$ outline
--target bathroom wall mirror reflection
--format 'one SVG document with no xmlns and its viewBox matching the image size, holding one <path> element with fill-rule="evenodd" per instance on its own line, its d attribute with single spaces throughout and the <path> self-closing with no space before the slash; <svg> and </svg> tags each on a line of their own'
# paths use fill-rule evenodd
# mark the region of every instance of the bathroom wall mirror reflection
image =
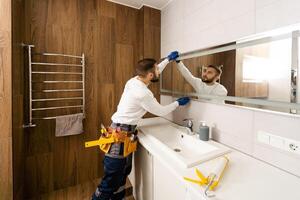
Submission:
<svg viewBox="0 0 300 200">
<path fill-rule="evenodd" d="M 300 114 L 300 91 L 299 76 L 296 75 L 299 70 L 298 60 L 300 56 L 298 49 L 299 43 L 299 29 L 294 27 L 273 31 L 262 35 L 240 40 L 232 43 L 212 48 L 180 54 L 180 62 L 170 64 L 165 70 L 162 75 L 161 82 L 161 92 L 176 95 L 188 95 L 200 100 L 211 101 L 218 103 L 225 103 L 270 110 L 296 114 Z"/>
</svg>

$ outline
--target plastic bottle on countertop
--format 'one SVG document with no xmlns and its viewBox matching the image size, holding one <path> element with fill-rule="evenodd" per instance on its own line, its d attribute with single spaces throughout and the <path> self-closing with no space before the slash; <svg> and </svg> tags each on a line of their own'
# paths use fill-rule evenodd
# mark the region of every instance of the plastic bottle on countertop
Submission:
<svg viewBox="0 0 300 200">
<path fill-rule="evenodd" d="M 205 122 L 201 121 L 203 122 L 200 122 L 199 133 L 198 131 L 199 137 L 199 139 L 204 141 L 208 141 L 209 139 L 209 126 L 207 126 Z"/>
</svg>

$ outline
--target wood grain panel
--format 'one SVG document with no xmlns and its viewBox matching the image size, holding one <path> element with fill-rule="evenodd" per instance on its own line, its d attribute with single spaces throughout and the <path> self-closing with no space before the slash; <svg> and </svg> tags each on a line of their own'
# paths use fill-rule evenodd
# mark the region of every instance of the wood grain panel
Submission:
<svg viewBox="0 0 300 200">
<path fill-rule="evenodd" d="M 147 22 L 149 26 L 149 34 L 144 35 L 144 20 L 138 22 L 139 10 L 127 7 L 103 0 L 90 0 L 86 1 L 76 0 L 68 0 L 64 1 L 56 0 L 49 1 L 39 0 L 28 0 L 25 4 L 26 24 L 26 42 L 36 44 L 35 52 L 53 52 L 79 55 L 84 52 L 86 56 L 86 72 L 85 76 L 86 96 L 86 117 L 84 121 L 84 134 L 61 138 L 55 138 L 55 120 L 35 120 L 38 126 L 30 130 L 25 139 L 26 169 L 25 183 L 33 182 L 24 191 L 28 198 L 38 198 L 40 193 L 49 192 L 91 181 L 102 176 L 103 172 L 103 155 L 98 148 L 84 149 L 84 142 L 98 138 L 100 125 L 101 122 L 109 126 L 111 116 L 115 111 L 125 84 L 135 73 L 135 65 L 139 59 L 144 57 L 144 41 L 148 41 L 147 56 L 159 59 L 160 53 L 160 18 L 160 12 L 148 10 L 148 20 L 155 20 Z M 34 171 L 39 164 L 37 158 L 47 160 L 51 154 L 51 169 L 52 177 L 46 176 L 42 181 Z M 71 92 L 66 94 L 60 93 L 34 93 L 33 98 L 76 97 L 82 95 L 78 92 Z M 74 88 L 79 85 L 73 84 L 62 85 L 34 83 L 34 89 L 64 88 L 62 87 Z M 50 80 L 64 80 L 67 76 L 61 75 L 33 75 L 33 81 Z M 62 105 L 72 105 L 79 101 L 66 101 L 64 102 L 56 102 L 34 103 L 34 107 Z M 60 110 L 36 111 L 33 116 L 53 116 L 64 113 Z M 34 70 L 63 71 L 77 70 L 69 68 L 56 68 L 50 67 L 42 68 L 38 66 Z M 52 59 L 35 56 L 37 61 L 62 62 L 76 62 L 71 60 Z M 72 80 L 80 80 L 81 76 L 69 75 Z M 42 189 L 38 186 L 40 182 L 44 185 Z M 157 96 L 158 92 L 157 85 L 155 92 Z M 155 19 L 150 18 L 156 15 Z M 46 170 L 39 173 L 46 173 Z"/>
<path fill-rule="evenodd" d="M 160 10 L 155 9 L 145 6 L 143 6 L 143 10 L 144 22 L 145 25 L 148 25 L 160 28 L 161 26 L 161 14 Z"/>
<path fill-rule="evenodd" d="M 24 41 L 25 37 L 24 30 L 25 26 L 24 7 L 24 0 L 13 0 L 12 3 L 12 54 L 13 57 L 12 62 L 12 90 L 13 94 L 12 99 L 12 112 L 13 110 L 12 118 L 13 160 L 13 199 L 19 200 L 20 199 L 24 199 L 24 185 L 25 153 L 25 136 L 25 131 L 23 127 L 24 115 L 24 59 L 23 57 L 24 53 L 24 49 L 20 44 Z"/>
<path fill-rule="evenodd" d="M 52 153 L 47 153 L 43 154 L 32 156 L 27 157 L 26 160 L 25 164 L 26 168 L 25 173 L 26 175 L 30 175 L 31 179 L 26 179 L 25 184 L 25 199 L 32 196 L 37 196 L 38 194 L 42 194 L 47 192 L 53 190 L 53 157 Z"/>
<path fill-rule="evenodd" d="M 99 50 L 98 62 L 100 65 L 98 75 L 98 83 L 111 83 L 115 82 L 115 78 L 118 77 L 115 72 L 116 68 L 116 62 L 115 53 L 111 53 L 116 51 L 115 30 L 115 20 L 107 17 L 100 17 L 100 26 L 99 39 L 101 46 Z"/>
<path fill-rule="evenodd" d="M 12 161 L 12 126 L 11 128 L 12 112 L 11 108 L 12 106 L 11 99 L 12 94 L 11 79 L 12 74 L 11 53 L 12 46 L 11 29 L 11 1 L 7 0 L 2 0 L 0 3 L 0 68 L 0 129 L 0 182 L 0 199 L 13 200 L 13 181 L 12 174 L 13 176 Z"/>
<path fill-rule="evenodd" d="M 143 29 L 141 33 L 143 34 L 141 39 L 139 40 L 142 40 L 142 44 L 138 44 L 142 46 L 143 54 L 143 58 L 153 58 L 157 60 L 158 63 L 160 59 L 160 29 L 161 31 L 160 22 L 160 11 L 158 10 L 147 7 L 144 6 L 140 11 L 139 16 L 138 24 L 142 24 Z M 159 83 L 154 83 L 149 86 L 149 88 L 153 93 L 157 100 L 160 101 L 160 92 Z M 148 113 L 145 117 L 153 117 L 154 115 Z"/>
<path fill-rule="evenodd" d="M 0 125 L 2 132 L 1 130 L 0 138 L 4 138 L 11 137 L 11 89 L 12 91 L 11 84 L 11 43 L 10 45 L 11 38 L 9 34 L 9 32 L 0 30 L 0 106 L 1 110 L 0 119 Z"/>
<path fill-rule="evenodd" d="M 4 31 L 11 32 L 11 1 L 7 0 L 2 0 L 0 3 L 0 31 Z"/>
<path fill-rule="evenodd" d="M 110 125 L 111 121 L 111 115 L 107 115 L 104 113 L 114 113 L 116 110 L 117 105 L 115 99 L 114 84 L 106 84 L 104 83 L 100 85 L 98 93 L 99 105 L 98 104 L 99 123 L 102 123 L 107 126 Z"/>
<path fill-rule="evenodd" d="M 6 199 L 11 200 L 13 196 L 12 189 L 12 163 L 12 158 L 11 160 L 12 154 L 11 156 L 12 150 L 12 142 L 11 137 L 6 137 L 8 138 L 1 138 L 0 141 L 0 164 L 1 162 L 0 169 L 0 198 L 2 199 Z"/>
<path fill-rule="evenodd" d="M 136 26 L 137 22 L 137 16 L 138 10 L 132 8 L 119 5 L 116 5 L 116 13 L 117 11 L 116 18 L 116 39 L 117 43 L 124 44 L 132 45 L 134 42 L 137 36 Z"/>
<path fill-rule="evenodd" d="M 56 138 L 54 141 L 53 162 L 54 166 L 53 170 L 54 172 L 53 176 L 54 186 L 54 190 L 67 187 L 69 186 L 73 186 L 77 184 L 77 159 L 78 153 L 77 149 L 80 144 L 79 142 L 78 144 L 78 138 L 75 136 L 69 136 L 71 137 L 66 137 Z"/>
<path fill-rule="evenodd" d="M 133 58 L 133 49 L 132 45 L 118 44 L 116 46 L 116 69 L 117 69 L 115 73 L 118 80 L 115 83 L 115 89 L 116 93 L 115 94 L 116 96 L 115 99 L 118 103 L 123 92 L 124 88 L 125 85 L 128 80 L 133 77 L 134 73 Z"/>
<path fill-rule="evenodd" d="M 112 18 L 116 18 L 116 4 L 106 0 L 102 0 L 98 1 L 99 3 L 99 9 L 100 7 L 98 15 Z"/>
</svg>

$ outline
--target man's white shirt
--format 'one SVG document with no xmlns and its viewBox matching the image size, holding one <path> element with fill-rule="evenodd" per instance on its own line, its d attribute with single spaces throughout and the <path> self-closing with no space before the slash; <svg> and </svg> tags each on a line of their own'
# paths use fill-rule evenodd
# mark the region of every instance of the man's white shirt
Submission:
<svg viewBox="0 0 300 200">
<path fill-rule="evenodd" d="M 182 62 L 179 62 L 177 66 L 177 68 L 188 83 L 193 87 L 196 92 L 196 93 L 200 94 L 211 95 L 226 96 L 227 94 L 228 93 L 226 88 L 222 85 L 218 83 L 217 82 L 212 85 L 208 85 L 201 80 L 201 78 L 198 78 L 192 75 L 190 71 L 187 68 Z"/>
<path fill-rule="evenodd" d="M 116 112 L 113 115 L 111 119 L 115 123 L 120 123 L 125 124 L 136 125 L 141 118 L 148 112 L 158 116 L 163 116 L 175 110 L 179 105 L 177 101 L 174 102 L 168 105 L 162 106 L 164 105 L 159 104 L 151 91 L 150 91 L 145 83 L 138 79 L 138 77 L 136 76 L 127 81 Z M 167 58 L 158 65 L 158 67 L 161 73 L 169 62 Z"/>
</svg>

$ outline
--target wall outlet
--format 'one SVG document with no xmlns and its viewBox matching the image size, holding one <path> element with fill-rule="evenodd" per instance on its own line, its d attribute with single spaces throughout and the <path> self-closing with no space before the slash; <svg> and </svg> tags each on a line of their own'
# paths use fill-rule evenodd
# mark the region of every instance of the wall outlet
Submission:
<svg viewBox="0 0 300 200">
<path fill-rule="evenodd" d="M 289 140 L 291 139 L 286 139 L 285 142 L 285 148 L 287 151 L 296 153 L 300 154 L 300 143 L 299 141 Z"/>
<path fill-rule="evenodd" d="M 271 134 L 267 132 L 263 131 L 258 131 L 257 134 L 257 141 L 264 144 L 269 145 L 276 148 L 290 152 L 299 154 L 300 156 L 300 141 L 298 141 L 286 138 Z"/>
</svg>

